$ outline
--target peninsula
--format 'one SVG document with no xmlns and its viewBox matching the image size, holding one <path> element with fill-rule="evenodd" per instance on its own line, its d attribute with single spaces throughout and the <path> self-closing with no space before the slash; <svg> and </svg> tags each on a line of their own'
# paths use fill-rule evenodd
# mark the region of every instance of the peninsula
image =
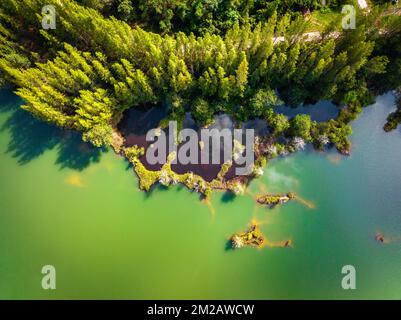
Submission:
<svg viewBox="0 0 401 320">
<path fill-rule="evenodd" d="M 351 146 L 348 137 L 352 132 L 350 124 L 378 94 L 399 88 L 401 84 L 401 28 L 400 5 L 389 1 L 370 1 L 369 8 L 365 1 L 338 1 L 325 5 L 317 1 L 256 1 L 240 3 L 225 0 L 221 6 L 197 6 L 194 1 L 172 1 L 168 7 L 153 1 L 141 0 L 139 6 L 130 1 L 110 0 L 53 1 L 33 0 L 22 1 L 3 0 L 0 5 L 0 82 L 11 87 L 25 102 L 23 108 L 34 116 L 63 128 L 82 132 L 82 139 L 98 147 L 112 147 L 116 153 L 129 160 L 140 180 L 139 187 L 147 191 L 156 183 L 167 185 L 181 183 L 209 198 L 213 189 L 225 189 L 237 194 L 243 193 L 250 180 L 263 174 L 263 169 L 269 159 L 303 149 L 308 144 L 319 150 L 334 146 L 344 155 L 349 155 Z M 129 118 L 139 119 L 132 112 L 144 113 L 153 112 L 159 116 L 154 128 L 164 131 L 170 121 L 176 121 L 179 130 L 193 126 L 198 130 L 213 127 L 221 116 L 229 117 L 233 128 L 255 128 L 257 122 L 265 127 L 253 140 L 255 160 L 247 175 L 236 175 L 233 160 L 207 165 L 186 165 L 175 161 L 177 153 L 167 151 L 164 164 L 154 167 L 146 158 L 147 149 L 154 146 L 145 139 L 146 134 L 133 131 Z M 338 106 L 337 116 L 321 122 L 313 120 L 309 114 L 301 113 L 291 117 L 277 111 L 278 107 L 294 108 L 328 99 Z M 390 115 L 386 130 L 394 129 L 400 120 L 399 110 Z M 233 141 L 233 157 L 242 155 L 242 143 Z M 144 129 L 149 124 L 145 122 L 135 123 Z"/>
</svg>

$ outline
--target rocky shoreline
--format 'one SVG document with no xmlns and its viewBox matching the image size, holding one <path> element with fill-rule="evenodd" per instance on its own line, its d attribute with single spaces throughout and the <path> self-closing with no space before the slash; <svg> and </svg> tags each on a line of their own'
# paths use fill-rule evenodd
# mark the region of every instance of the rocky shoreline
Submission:
<svg viewBox="0 0 401 320">
<path fill-rule="evenodd" d="M 384 130 L 387 132 L 391 131 L 396 129 L 401 121 L 401 87 L 395 91 L 396 101 L 396 110 L 390 114 L 387 118 L 387 122 L 384 126 Z"/>
<path fill-rule="evenodd" d="M 126 119 L 121 119 L 120 124 L 114 126 L 112 146 L 116 153 L 124 157 L 133 165 L 133 169 L 139 179 L 140 190 L 149 191 L 157 182 L 167 187 L 171 185 L 182 184 L 192 191 L 200 193 L 203 197 L 207 198 L 211 196 L 213 190 L 223 190 L 231 192 L 236 195 L 240 195 L 244 193 L 248 184 L 254 179 L 262 175 L 269 160 L 279 156 L 285 156 L 291 153 L 303 150 L 308 142 L 299 137 L 289 138 L 282 136 L 276 136 L 266 127 L 261 128 L 258 119 L 241 124 L 243 128 L 251 129 L 256 128 L 257 134 L 255 138 L 253 147 L 254 153 L 254 163 L 247 175 L 236 175 L 237 164 L 231 160 L 221 164 L 180 164 L 179 161 L 173 162 L 177 155 L 177 151 L 169 152 L 165 164 L 150 164 L 145 157 L 147 149 L 152 147 L 152 143 L 147 140 L 143 130 L 139 132 L 131 132 L 127 126 L 131 126 L 132 122 L 136 123 L 137 119 L 132 120 L 128 123 Z M 216 116 L 215 123 L 209 126 L 218 129 L 233 129 L 235 125 L 228 115 Z M 276 205 L 276 199 L 265 197 L 264 201 L 260 198 L 257 202 L 269 205 Z M 319 149 L 330 144 L 328 138 L 321 136 Z M 339 150 L 341 154 L 348 155 L 350 150 Z M 195 125 L 187 119 L 187 126 Z M 199 153 L 202 147 L 199 142 Z M 178 143 L 177 150 L 182 146 Z M 289 201 L 283 199 L 278 201 Z"/>
</svg>

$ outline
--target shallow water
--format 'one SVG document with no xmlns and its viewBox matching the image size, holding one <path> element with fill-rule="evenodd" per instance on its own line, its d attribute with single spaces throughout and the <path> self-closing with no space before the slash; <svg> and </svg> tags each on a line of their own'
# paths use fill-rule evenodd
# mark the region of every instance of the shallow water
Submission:
<svg viewBox="0 0 401 320">
<path fill-rule="evenodd" d="M 299 114 L 306 114 L 310 115 L 311 119 L 318 122 L 323 122 L 337 117 L 338 114 L 341 107 L 337 106 L 331 102 L 326 100 L 322 100 L 312 105 L 311 104 L 299 106 L 300 107 L 294 108 L 285 105 L 276 107 L 274 108 L 275 112 L 283 114 L 291 118 Z"/>
<path fill-rule="evenodd" d="M 81 142 L 78 136 L 37 121 L 17 107 L 22 102 L 9 92 L 0 91 L 0 299 L 18 298 L 124 298 L 154 299 L 193 298 L 273 299 L 336 298 L 401 298 L 401 242 L 396 239 L 401 233 L 401 130 L 386 134 L 382 129 L 387 114 L 394 109 L 394 100 L 391 94 L 380 97 L 375 105 L 367 108 L 354 126 L 352 153 L 350 157 L 343 157 L 332 151 L 321 153 L 309 151 L 272 161 L 266 169 L 263 177 L 253 182 L 247 195 L 235 198 L 222 193 L 213 194 L 211 207 L 201 202 L 198 196 L 178 186 L 168 190 L 157 188 L 147 195 L 137 189 L 137 179 L 126 162 L 111 152 L 96 150 Z M 232 233 L 243 230 L 252 219 L 258 220 L 267 238 L 273 242 L 292 239 L 294 246 L 289 248 L 226 250 L 226 242 Z M 306 202 L 293 202 L 271 210 L 256 205 L 253 197 L 266 190 L 274 192 L 293 191 Z M 57 290 L 44 291 L 41 287 L 41 267 L 48 264 L 54 265 L 57 272 Z M 341 267 L 350 264 L 355 266 L 357 273 L 356 290 L 342 290 L 341 285 Z M 380 231 L 396 240 L 388 244 L 375 242 L 375 234 Z"/>
</svg>

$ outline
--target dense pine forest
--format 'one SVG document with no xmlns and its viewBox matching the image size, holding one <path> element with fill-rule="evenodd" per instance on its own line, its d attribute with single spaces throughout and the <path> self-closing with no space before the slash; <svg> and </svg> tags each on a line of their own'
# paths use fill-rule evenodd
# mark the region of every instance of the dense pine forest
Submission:
<svg viewBox="0 0 401 320">
<path fill-rule="evenodd" d="M 210 124 L 217 113 L 228 113 L 239 123 L 255 118 L 265 119 L 274 137 L 300 138 L 320 149 L 326 144 L 332 144 L 346 154 L 350 146 L 348 137 L 352 130 L 349 124 L 378 94 L 398 88 L 401 84 L 401 20 L 399 5 L 385 1 L 369 2 L 369 10 L 361 10 L 351 1 L 327 1 L 327 5 L 317 0 L 244 0 L 106 0 L 55 1 L 43 0 L 2 0 L 0 4 L 0 80 L 2 85 L 11 86 L 25 102 L 23 108 L 39 118 L 62 127 L 75 129 L 83 132 L 83 139 L 99 146 L 112 144 L 118 123 L 128 108 L 146 109 L 163 104 L 168 105 L 168 117 L 161 125 L 169 120 L 181 122 L 186 112 L 191 112 L 196 121 L 203 126 Z M 274 111 L 277 105 L 284 104 L 293 107 L 328 99 L 342 107 L 337 118 L 324 122 L 313 122 L 308 115 L 299 115 L 291 119 Z M 343 29 L 341 7 L 347 3 L 354 4 L 357 13 L 355 29 Z M 46 29 L 42 27 L 43 14 L 42 7 L 52 4 L 56 10 L 56 29 Z M 397 112 L 389 117 L 388 130 L 395 128 L 401 117 Z M 324 17 L 330 17 L 329 23 Z"/>
</svg>

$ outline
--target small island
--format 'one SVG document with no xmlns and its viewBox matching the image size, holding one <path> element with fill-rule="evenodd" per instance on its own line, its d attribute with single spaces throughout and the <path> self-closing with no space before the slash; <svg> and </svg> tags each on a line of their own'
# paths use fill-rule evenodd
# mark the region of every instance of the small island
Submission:
<svg viewBox="0 0 401 320">
<path fill-rule="evenodd" d="M 240 232 L 235 234 L 231 236 L 230 241 L 230 247 L 233 249 L 237 249 L 246 247 L 261 248 L 265 246 L 272 247 L 289 247 L 293 244 L 291 240 L 287 240 L 276 243 L 270 241 L 264 236 L 256 223 L 252 223 L 248 230 L 244 232 Z"/>
<path fill-rule="evenodd" d="M 261 248 L 263 245 L 265 240 L 261 232 L 257 226 L 256 224 L 253 224 L 247 231 L 235 234 L 230 238 L 231 242 L 232 248 L 236 249 L 245 247 L 247 246 Z"/>
<path fill-rule="evenodd" d="M 291 192 L 288 193 L 283 195 L 268 194 L 257 197 L 256 201 L 260 204 L 265 205 L 272 207 L 277 206 L 275 205 L 283 204 L 295 198 L 295 194 Z"/>
</svg>

